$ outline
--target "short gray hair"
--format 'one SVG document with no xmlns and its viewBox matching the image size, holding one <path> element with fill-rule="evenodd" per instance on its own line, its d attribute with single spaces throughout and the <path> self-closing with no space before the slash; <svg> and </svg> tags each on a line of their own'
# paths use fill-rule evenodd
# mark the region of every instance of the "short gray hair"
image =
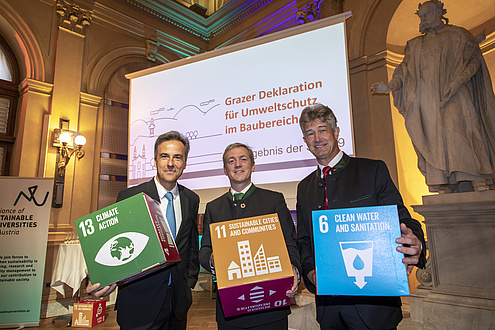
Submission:
<svg viewBox="0 0 495 330">
<path fill-rule="evenodd" d="M 299 123 L 301 130 L 304 136 L 304 129 L 306 124 L 315 120 L 319 119 L 324 122 L 329 122 L 330 127 L 334 132 L 337 127 L 337 120 L 332 110 L 328 107 L 322 104 L 316 104 L 307 107 L 303 109 L 300 116 Z"/>
</svg>

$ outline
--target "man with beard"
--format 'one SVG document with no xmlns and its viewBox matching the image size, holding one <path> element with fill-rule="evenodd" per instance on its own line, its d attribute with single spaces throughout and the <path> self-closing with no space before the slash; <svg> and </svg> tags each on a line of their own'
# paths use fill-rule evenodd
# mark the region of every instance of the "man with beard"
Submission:
<svg viewBox="0 0 495 330">
<path fill-rule="evenodd" d="M 374 83 L 371 89 L 373 93 L 393 93 L 394 104 L 405 119 L 405 125 L 418 156 L 418 166 L 425 178 L 430 191 L 442 193 L 468 191 L 482 191 L 493 187 L 495 175 L 495 99 L 488 70 L 476 40 L 467 30 L 448 24 L 442 2 L 438 0 L 432 0 L 419 5 L 419 9 L 416 13 L 420 18 L 420 31 L 422 35 L 411 40 L 406 44 L 404 61 L 396 68 L 390 83 Z"/>
</svg>

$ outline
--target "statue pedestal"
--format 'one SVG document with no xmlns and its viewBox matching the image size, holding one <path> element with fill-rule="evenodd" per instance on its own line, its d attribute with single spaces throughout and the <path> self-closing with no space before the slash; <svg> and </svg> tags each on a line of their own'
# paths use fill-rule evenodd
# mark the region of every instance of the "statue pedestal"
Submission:
<svg viewBox="0 0 495 330">
<path fill-rule="evenodd" d="M 421 286 L 411 295 L 411 320 L 418 328 L 431 329 L 495 329 L 495 191 L 484 191 L 439 195 L 423 196 L 423 205 L 413 206 L 414 210 L 425 217 L 432 277 L 432 287 L 428 288 Z"/>
</svg>

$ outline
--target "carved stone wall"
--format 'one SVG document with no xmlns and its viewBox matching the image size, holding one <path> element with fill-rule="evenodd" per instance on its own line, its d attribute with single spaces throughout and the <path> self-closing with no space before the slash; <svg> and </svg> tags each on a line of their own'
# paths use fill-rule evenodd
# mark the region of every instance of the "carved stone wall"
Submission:
<svg viewBox="0 0 495 330">
<path fill-rule="evenodd" d="M 492 279 L 495 272 L 495 252 L 492 246 L 491 241 L 495 234 L 495 191 L 475 192 L 425 196 L 423 200 L 423 205 L 414 206 L 415 210 L 424 216 L 427 228 L 433 284 L 431 288 L 421 288 L 411 296 L 411 316 L 416 325 L 428 329 L 491 329 L 495 327 L 495 284 Z"/>
</svg>

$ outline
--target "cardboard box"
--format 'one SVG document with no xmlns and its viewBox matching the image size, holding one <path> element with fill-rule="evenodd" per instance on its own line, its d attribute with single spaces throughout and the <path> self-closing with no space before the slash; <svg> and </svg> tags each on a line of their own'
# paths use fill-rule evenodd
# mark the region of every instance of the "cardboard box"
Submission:
<svg viewBox="0 0 495 330">
<path fill-rule="evenodd" d="M 106 299 L 86 299 L 78 302 L 74 303 L 73 307 L 72 322 L 72 327 L 92 327 L 101 323 L 105 322 L 106 304 Z"/>
<path fill-rule="evenodd" d="M 81 218 L 75 221 L 79 238 L 86 264 L 92 283 L 100 283 L 101 287 L 115 282 L 124 283 L 135 280 L 150 273 L 181 260 L 166 220 L 161 211 L 160 204 L 145 194 L 141 193 Z"/>
<path fill-rule="evenodd" d="M 395 249 L 398 245 L 395 241 L 401 234 L 397 206 L 392 204 L 387 206 L 379 206 L 312 211 L 317 287 L 317 294 L 322 295 L 401 296 L 409 295 L 409 289 L 405 264 L 401 263 L 404 255 Z"/>
<path fill-rule="evenodd" d="M 291 288 L 293 281 L 293 272 L 282 231 L 277 214 L 234 220 L 210 224 L 211 239 L 214 256 L 218 290 L 224 313 L 226 317 L 265 310 L 290 305 L 290 299 L 286 295 L 286 291 Z"/>
</svg>

